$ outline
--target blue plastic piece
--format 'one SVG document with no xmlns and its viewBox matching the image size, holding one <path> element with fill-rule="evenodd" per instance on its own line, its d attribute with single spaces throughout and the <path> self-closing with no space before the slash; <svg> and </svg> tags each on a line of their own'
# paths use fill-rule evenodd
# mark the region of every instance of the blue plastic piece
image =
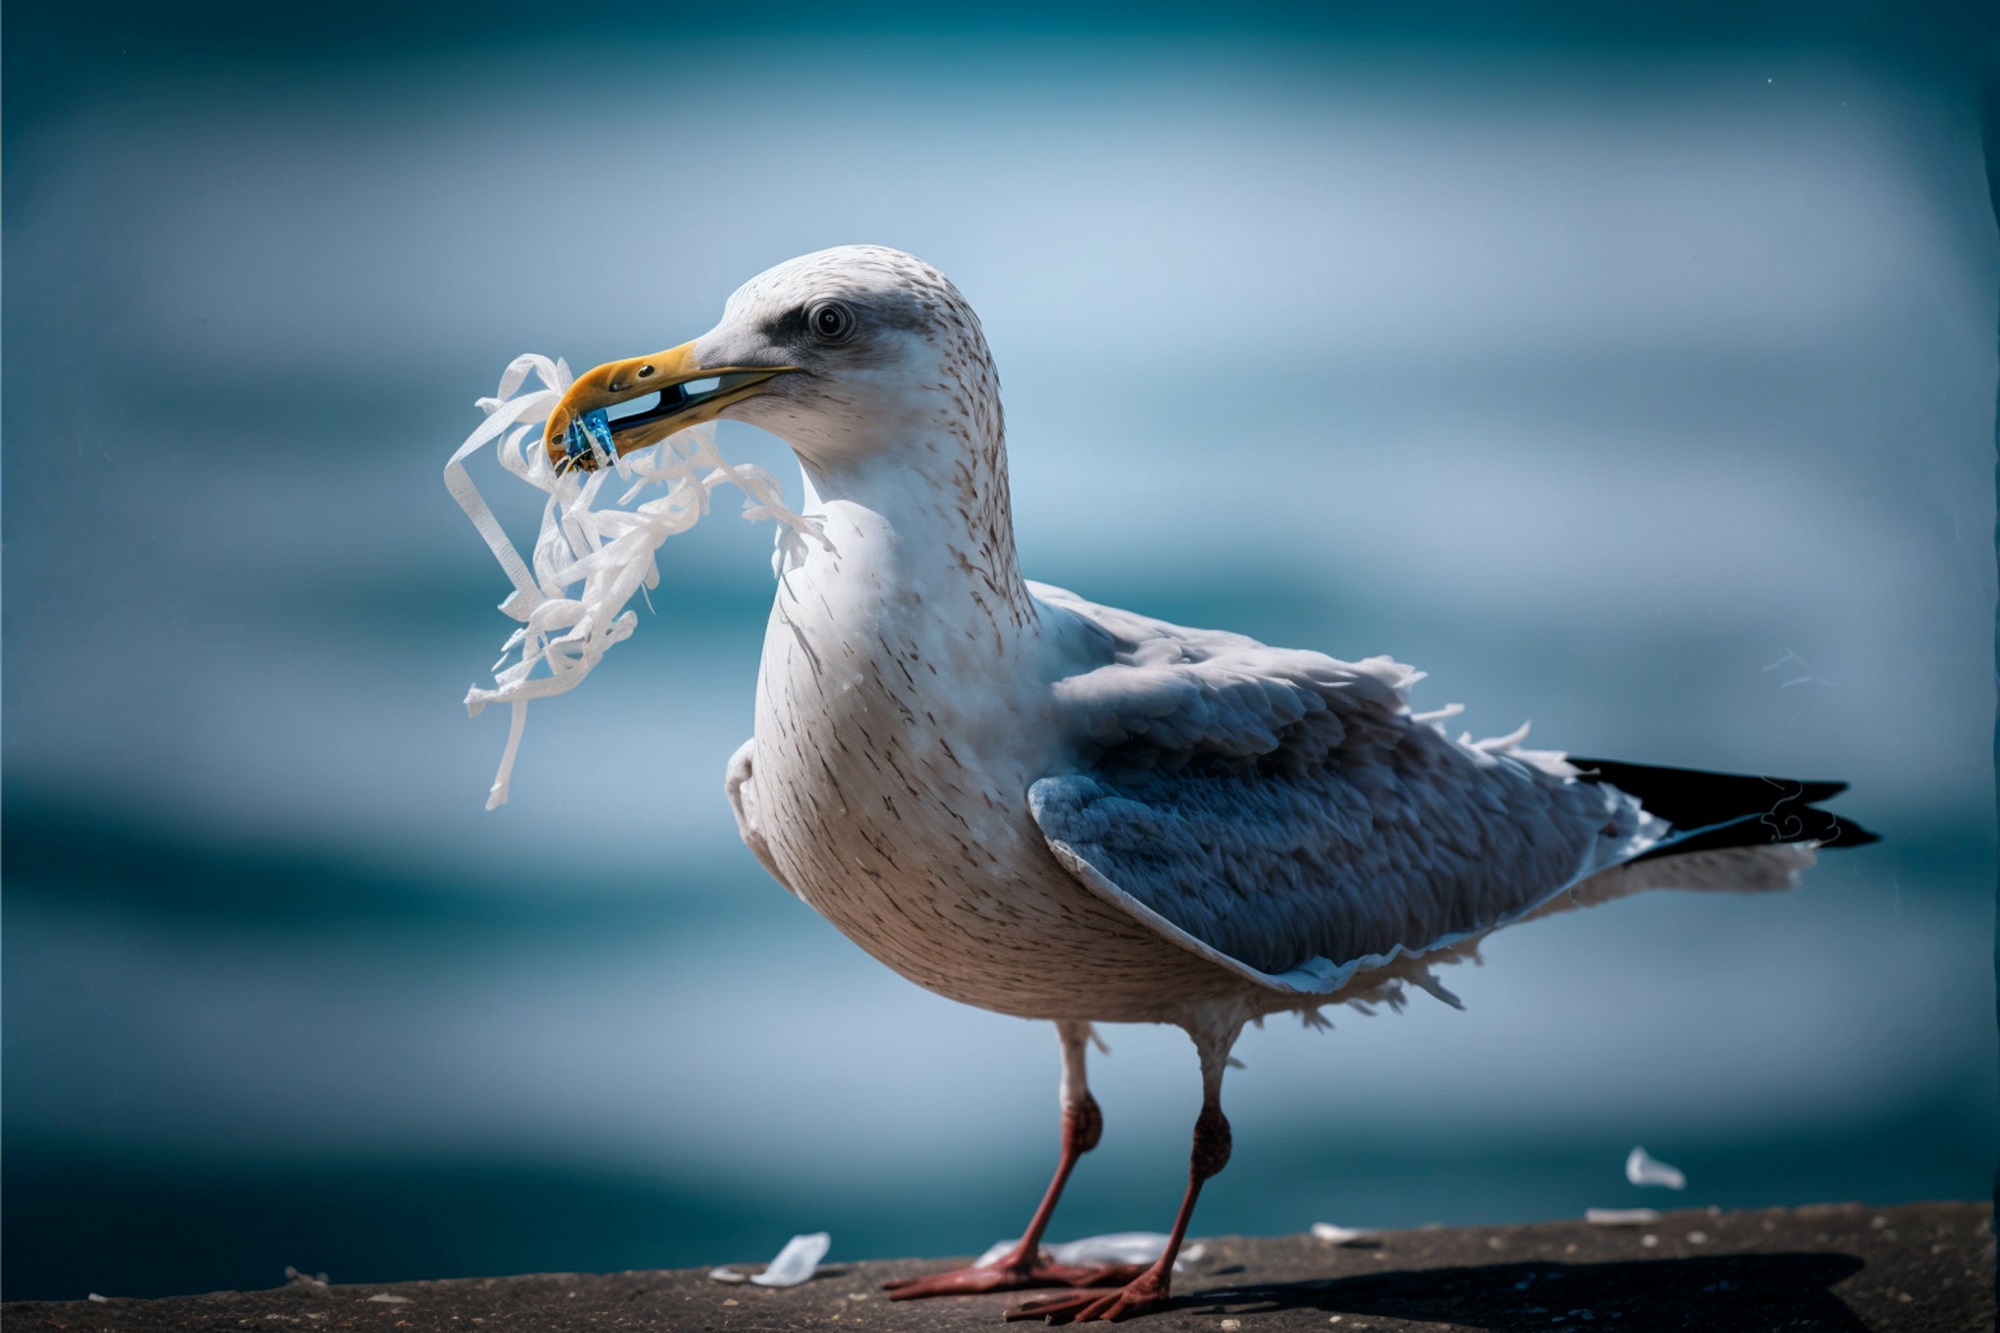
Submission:
<svg viewBox="0 0 2000 1333">
<path fill-rule="evenodd" d="M 606 410 L 600 409 L 572 419 L 564 439 L 565 463 L 573 467 L 587 459 L 586 467 L 596 467 L 617 458 Z"/>
</svg>

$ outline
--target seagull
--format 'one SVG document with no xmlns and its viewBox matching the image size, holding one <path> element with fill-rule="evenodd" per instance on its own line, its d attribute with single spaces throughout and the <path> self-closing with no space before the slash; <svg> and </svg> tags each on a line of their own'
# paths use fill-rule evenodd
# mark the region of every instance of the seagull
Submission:
<svg viewBox="0 0 2000 1333">
<path fill-rule="evenodd" d="M 1016 557 L 999 380 L 977 316 L 955 286 L 929 264 L 896 249 L 856 244 L 780 263 L 737 289 L 710 332 L 664 352 L 601 365 L 576 379 L 548 420 L 542 440 L 556 466 L 592 468 L 607 446 L 622 455 L 706 420 L 741 420 L 783 438 L 797 456 L 821 541 L 782 545 L 756 694 L 754 734 L 731 758 L 724 785 L 744 843 L 773 878 L 874 957 L 920 986 L 968 1005 L 1054 1024 L 1061 1048 L 1061 1151 L 1054 1176 L 1018 1244 L 992 1262 L 889 1284 L 893 1299 L 1051 1287 L 1068 1290 L 1009 1308 L 1005 1317 L 1114 1321 L 1161 1309 L 1203 1183 L 1228 1163 L 1232 1140 L 1220 1093 L 1232 1046 L 1246 1024 L 1289 1011 L 1317 1027 L 1325 1004 L 1400 1004 L 1408 986 L 1458 1005 L 1433 969 L 1469 957 L 1493 930 L 1656 886 L 1740 892 L 1791 887 L 1822 845 L 1857 846 L 1875 836 L 1818 806 L 1845 785 L 1675 770 L 1523 748 L 1525 732 L 1477 743 L 1408 703 L 1419 673 L 1385 656 L 1348 662 L 1223 631 L 1182 627 L 1023 579 Z M 1192 1038 L 1202 1083 L 1185 1193 L 1162 1254 L 1148 1265 L 1057 1264 L 1040 1244 L 1067 1180 L 1104 1125 L 1086 1078 L 1086 1051 L 1098 1022 L 1176 1024 Z"/>
</svg>

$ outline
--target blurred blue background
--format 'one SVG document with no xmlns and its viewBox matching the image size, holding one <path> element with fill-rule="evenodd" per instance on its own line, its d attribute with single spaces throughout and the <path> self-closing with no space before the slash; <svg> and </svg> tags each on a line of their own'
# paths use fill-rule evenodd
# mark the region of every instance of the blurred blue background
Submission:
<svg viewBox="0 0 2000 1333">
<path fill-rule="evenodd" d="M 1049 1028 L 956 1007 L 885 972 L 767 879 L 737 841 L 720 786 L 725 759 L 749 731 L 771 532 L 721 516 L 667 547 L 657 611 L 580 692 L 534 710 L 509 807 L 481 810 L 506 723 L 459 708 L 503 638 L 502 578 L 438 478 L 509 357 L 537 349 L 582 367 L 698 335 L 737 283 L 792 254 L 855 240 L 907 247 L 950 273 L 983 316 L 1006 385 L 1018 525 L 1028 573 L 1142 611 L 1353 657 L 1387 652 L 1432 672 L 1419 703 L 1464 701 L 1478 735 L 1534 720 L 1536 743 L 1651 762 L 1852 780 L 1840 807 L 1887 841 L 1827 860 L 1799 893 L 1748 898 L 1658 894 L 1506 934 L 1450 982 L 1469 1006 L 1251 1033 L 1228 1090 L 1237 1154 L 1203 1197 L 1198 1233 L 1535 1219 L 1609 1206 L 1985 1196 L 1994 1159 L 1992 660 L 1996 241 L 1980 159 L 1971 7 L 1694 5 L 1667 24 L 1597 7 L 1356 9 L 1334 24 L 1271 9 L 1158 8 L 1144 29 L 1070 6 L 931 26 L 914 10 L 759 5 L 742 17 L 612 2 L 571 21 L 544 7 L 435 5 L 415 14 L 372 1 L 282 17 L 227 6 L 10 6 L 5 19 L 4 1290 L 11 1299 L 273 1285 L 287 1263 L 349 1281 L 759 1260 L 798 1230 L 831 1229 L 835 1258 L 974 1252 L 1023 1224 L 1055 1153 L 1056 1048 Z M 1055 1238 L 1169 1222 L 1199 1088 L 1178 1031 L 1114 1028 L 1093 1076 L 1109 1125 L 1056 1220 Z M 1684 1197 L 1631 1189 L 1620 1166 L 1635 1142 L 1689 1172 Z M 730 453 L 797 475 L 775 440 L 725 427 Z M 486 467 L 518 537 L 535 509 Z"/>
</svg>

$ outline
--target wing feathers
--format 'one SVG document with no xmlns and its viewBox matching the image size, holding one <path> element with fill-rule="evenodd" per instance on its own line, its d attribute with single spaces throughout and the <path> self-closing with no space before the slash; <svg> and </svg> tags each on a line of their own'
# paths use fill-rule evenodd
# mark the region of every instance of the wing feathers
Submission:
<svg viewBox="0 0 2000 1333">
<path fill-rule="evenodd" d="M 1084 882 L 1188 946 L 1280 989 L 1328 993 L 1356 972 L 1447 945 L 1523 914 L 1579 879 L 1631 854 L 1651 832 L 1633 802 L 1613 788 L 1576 783 L 1553 757 L 1510 753 L 1519 735 L 1478 747 L 1453 742 L 1434 724 L 1411 718 L 1406 693 L 1418 674 L 1384 657 L 1354 663 L 1176 627 L 1061 596 L 1061 609 L 1090 619 L 1115 642 L 1114 661 L 1056 684 L 1057 709 L 1080 758 L 1074 771 L 1044 776 L 1030 791 L 1030 809 L 1058 857 Z"/>
<path fill-rule="evenodd" d="M 1458 707 L 1413 716 L 1407 691 L 1422 675 L 1385 657 L 1350 664 L 1314 653 L 1269 648 L 1239 635 L 1185 628 L 1090 603 L 1059 589 L 1030 585 L 1044 605 L 1074 618 L 1103 655 L 1053 688 L 1076 764 L 1031 784 L 1029 807 L 1058 859 L 1086 886 L 1192 951 L 1276 991 L 1331 995 L 1365 971 L 1417 980 L 1421 956 L 1471 946 L 1482 933 L 1520 919 L 1665 883 L 1752 890 L 1787 885 L 1810 860 L 1813 844 L 1873 842 L 1873 834 L 1814 806 L 1845 785 L 1686 772 L 1522 750 L 1527 728 L 1488 741 L 1450 740 L 1441 725 Z"/>
</svg>

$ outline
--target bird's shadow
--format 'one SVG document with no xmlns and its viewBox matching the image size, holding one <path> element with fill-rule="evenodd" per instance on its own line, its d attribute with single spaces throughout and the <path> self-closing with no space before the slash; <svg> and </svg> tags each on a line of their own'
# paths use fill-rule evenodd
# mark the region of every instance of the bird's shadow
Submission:
<svg viewBox="0 0 2000 1333">
<path fill-rule="evenodd" d="M 1581 1326 L 1608 1333 L 1679 1333 L 1692 1327 L 1726 1333 L 1739 1329 L 1767 1330 L 1782 1324 L 1798 1333 L 1866 1333 L 1867 1327 L 1830 1288 L 1863 1268 L 1863 1260 L 1846 1254 L 1782 1253 L 1603 1263 L 1536 1262 L 1372 1273 L 1324 1280 L 1235 1286 L 1192 1293 L 1175 1304 L 1182 1313 L 1238 1313 L 1304 1308 L 1347 1318 L 1370 1315 L 1507 1333 Z"/>
</svg>

